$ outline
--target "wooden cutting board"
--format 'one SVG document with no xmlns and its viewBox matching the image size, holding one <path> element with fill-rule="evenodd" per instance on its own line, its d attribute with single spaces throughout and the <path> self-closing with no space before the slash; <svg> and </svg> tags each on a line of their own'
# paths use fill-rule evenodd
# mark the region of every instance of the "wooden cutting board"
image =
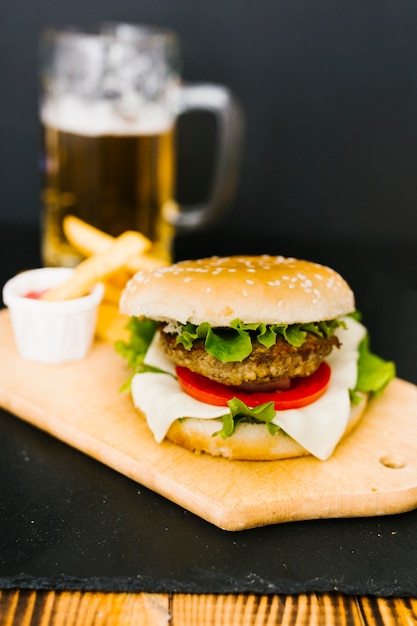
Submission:
<svg viewBox="0 0 417 626">
<path fill-rule="evenodd" d="M 374 516 L 404 512 L 417 507 L 417 387 L 400 379 L 392 381 L 383 396 L 372 401 L 359 426 L 338 448 L 330 460 L 323 462 L 311 457 L 273 462 L 255 462 L 235 461 L 194 454 L 167 441 L 156 444 L 145 422 L 133 408 L 129 394 L 121 394 L 118 390 L 129 374 L 123 361 L 108 343 L 96 342 L 89 356 L 82 362 L 57 366 L 40 365 L 21 360 L 15 349 L 8 312 L 0 311 L 0 405 L 10 412 L 158 493 L 220 528 L 232 531 L 288 521 L 332 517 Z"/>
</svg>

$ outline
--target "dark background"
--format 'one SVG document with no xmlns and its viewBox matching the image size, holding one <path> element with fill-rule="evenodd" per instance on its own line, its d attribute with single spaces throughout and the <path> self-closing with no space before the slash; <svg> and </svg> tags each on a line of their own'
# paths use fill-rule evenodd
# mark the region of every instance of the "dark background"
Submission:
<svg viewBox="0 0 417 626">
<path fill-rule="evenodd" d="M 316 0 L 142 0 L 35 0 L 3 0 L 0 39 L 1 112 L 0 117 L 0 223 L 37 224 L 39 217 L 39 199 L 37 99 L 37 44 L 40 30 L 47 25 L 114 19 L 166 25 L 178 31 L 183 43 L 183 77 L 187 82 L 210 81 L 230 86 L 242 103 L 246 118 L 246 132 L 239 185 L 232 210 L 221 224 L 208 232 L 214 237 L 220 229 L 235 241 L 240 237 L 272 238 L 275 253 L 280 253 L 280 242 L 290 240 L 376 245 L 395 244 L 408 249 L 415 247 L 417 227 L 417 3 L 413 0 Z M 182 169 L 179 179 L 179 197 L 190 201 L 200 195 L 208 180 L 196 167 L 209 160 L 211 125 L 202 120 L 185 124 L 180 144 Z M 193 140 L 198 130 L 201 141 Z"/>
</svg>

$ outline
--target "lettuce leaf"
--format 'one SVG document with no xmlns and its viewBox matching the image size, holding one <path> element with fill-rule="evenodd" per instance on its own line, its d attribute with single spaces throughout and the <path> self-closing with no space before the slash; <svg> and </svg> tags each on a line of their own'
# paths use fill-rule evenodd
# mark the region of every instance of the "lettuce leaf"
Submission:
<svg viewBox="0 0 417 626">
<path fill-rule="evenodd" d="M 234 319 L 228 328 L 213 328 L 206 322 L 197 326 L 190 323 L 179 325 L 179 329 L 176 344 L 182 344 L 187 351 L 192 348 L 194 341 L 204 340 L 206 352 L 223 363 L 230 362 L 240 362 L 250 355 L 252 348 L 252 342 L 255 338 L 264 346 L 269 348 L 275 344 L 277 335 L 281 335 L 291 346 L 300 347 L 304 342 L 308 332 L 323 337 L 329 338 L 338 326 L 344 326 L 344 322 L 336 319 L 327 321 L 306 323 L 307 324 L 276 324 L 268 325 L 261 323 L 244 324 L 240 319 Z"/>
<path fill-rule="evenodd" d="M 351 400 L 354 404 L 358 404 L 361 400 L 364 394 L 368 393 L 372 396 L 377 396 L 381 394 L 388 384 L 396 376 L 396 370 L 394 362 L 385 360 L 370 351 L 370 341 L 368 332 L 359 345 L 358 374 L 355 389 L 349 391 Z"/>
<path fill-rule="evenodd" d="M 243 402 L 237 398 L 233 398 L 227 402 L 230 412 L 219 418 L 222 422 L 223 426 L 221 430 L 213 433 L 213 436 L 220 436 L 225 439 L 231 436 L 234 432 L 239 423 L 243 422 L 260 423 L 264 423 L 272 436 L 280 429 L 272 421 L 276 414 L 273 402 L 265 403 L 252 409 Z"/>
<path fill-rule="evenodd" d="M 157 326 L 156 322 L 147 318 L 141 318 L 131 317 L 126 326 L 130 333 L 129 341 L 119 340 L 115 342 L 115 351 L 127 360 L 128 365 L 132 370 L 132 374 L 119 390 L 126 391 L 130 390 L 132 377 L 137 373 L 148 371 L 160 371 L 155 368 L 148 366 L 143 363 L 146 353 L 155 333 Z"/>
</svg>

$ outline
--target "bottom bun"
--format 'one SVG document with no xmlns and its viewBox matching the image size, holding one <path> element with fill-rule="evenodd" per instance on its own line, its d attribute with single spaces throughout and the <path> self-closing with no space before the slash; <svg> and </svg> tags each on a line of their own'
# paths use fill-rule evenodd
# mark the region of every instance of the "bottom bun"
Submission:
<svg viewBox="0 0 417 626">
<path fill-rule="evenodd" d="M 213 455 L 235 460 L 249 460 L 260 461 L 277 460 L 310 455 L 310 453 L 283 431 L 279 429 L 275 435 L 270 434 L 264 424 L 241 423 L 237 426 L 233 435 L 225 439 L 218 436 L 213 437 L 214 433 L 220 430 L 219 420 L 187 418 L 180 421 L 178 420 L 172 424 L 167 434 L 167 439 L 196 453 L 204 452 Z M 347 428 L 345 432 L 344 437 L 356 426 L 366 408 L 367 398 L 363 398 L 360 404 L 352 406 Z"/>
</svg>

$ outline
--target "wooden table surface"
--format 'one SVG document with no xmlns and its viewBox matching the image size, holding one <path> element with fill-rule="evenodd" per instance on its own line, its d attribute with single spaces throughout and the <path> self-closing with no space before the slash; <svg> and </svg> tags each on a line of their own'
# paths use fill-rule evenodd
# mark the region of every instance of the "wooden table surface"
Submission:
<svg viewBox="0 0 417 626">
<path fill-rule="evenodd" d="M 268 626 L 313 625 L 362 626 L 366 625 L 397 626 L 417 624 L 417 598 L 386 598 L 345 596 L 337 594 L 305 594 L 293 596 L 272 595 L 268 596 L 245 595 L 202 595 L 130 593 L 111 593 L 15 590 L 0 591 L 0 626 L 122 626 L 126 625 L 153 626 Z"/>
</svg>

